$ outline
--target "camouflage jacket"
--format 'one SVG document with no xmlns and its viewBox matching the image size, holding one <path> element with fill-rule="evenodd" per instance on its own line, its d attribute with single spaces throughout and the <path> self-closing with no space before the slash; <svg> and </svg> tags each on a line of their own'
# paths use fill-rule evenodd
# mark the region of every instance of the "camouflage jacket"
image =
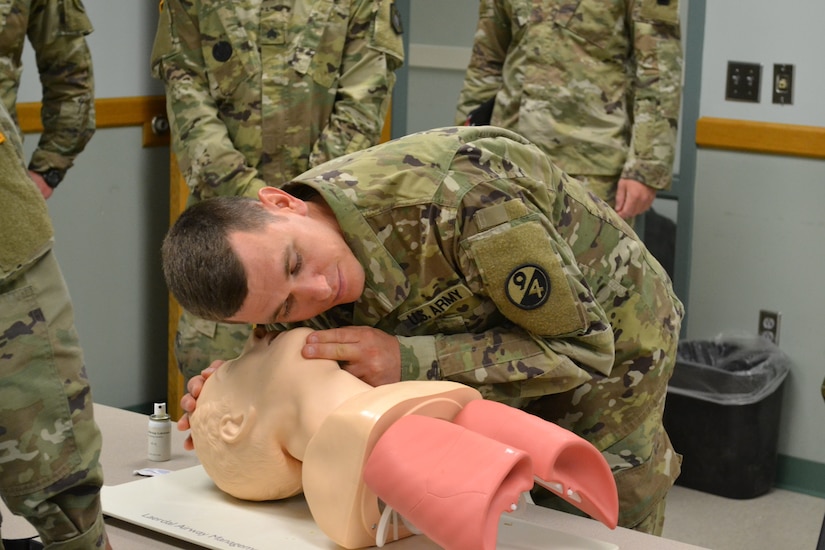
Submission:
<svg viewBox="0 0 825 550">
<path fill-rule="evenodd" d="M 0 284 L 11 279 L 21 272 L 51 248 L 53 231 L 45 200 L 29 176 L 23 161 L 23 153 L 22 142 L 16 125 L 4 107 L 0 104 Z"/>
<path fill-rule="evenodd" d="M 278 186 L 312 166 L 349 152 L 378 143 L 397 69 L 403 62 L 403 46 L 397 10 L 391 0 L 346 0 L 304 1 L 282 0 L 190 1 L 164 0 L 152 56 L 153 75 L 165 81 L 173 147 L 194 201 L 218 195 L 242 195 L 254 197 L 263 185 Z"/>
<path fill-rule="evenodd" d="M 0 0 L 0 99 L 15 121 L 17 96 L 22 70 L 21 57 L 27 35 L 33 48 L 43 91 L 41 119 L 44 129 L 37 148 L 30 159 L 29 168 L 38 172 L 54 168 L 64 171 L 71 167 L 76 156 L 83 150 L 95 131 L 94 84 L 91 55 L 85 37 L 93 31 L 81 0 Z"/>
<path fill-rule="evenodd" d="M 472 55 L 458 103 L 457 123 L 462 124 L 469 112 L 491 97 L 496 96 L 491 123 L 518 132 L 543 148 L 563 170 L 572 175 L 611 176 L 633 179 L 660 190 L 670 186 L 681 93 L 681 51 L 678 0 L 540 0 L 481 0 L 479 20 Z"/>
<path fill-rule="evenodd" d="M 301 184 L 315 188 L 331 206 L 356 257 L 360 258 L 366 273 L 365 291 L 354 307 L 340 306 L 302 324 L 321 329 L 353 324 L 371 326 L 400 337 L 403 379 L 447 379 L 477 387 L 485 397 L 521 407 L 533 398 L 576 388 L 592 379 L 616 378 L 615 398 L 628 392 L 628 379 L 645 388 L 644 376 L 633 376 L 635 358 L 661 352 L 678 334 L 682 311 L 665 272 L 632 231 L 607 204 L 593 199 L 579 184 L 555 167 L 541 150 L 513 132 L 493 127 L 442 128 L 409 136 L 337 159 L 302 174 L 284 188 L 301 196 Z M 650 376 L 650 393 L 661 396 L 667 381 Z"/>
</svg>

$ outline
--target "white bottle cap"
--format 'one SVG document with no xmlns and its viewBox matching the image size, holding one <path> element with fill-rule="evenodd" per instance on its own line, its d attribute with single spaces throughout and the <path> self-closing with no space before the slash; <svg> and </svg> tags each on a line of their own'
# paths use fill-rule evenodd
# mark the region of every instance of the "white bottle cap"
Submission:
<svg viewBox="0 0 825 550">
<path fill-rule="evenodd" d="M 167 414 L 166 407 L 166 403 L 154 403 L 154 415 L 159 416 L 163 416 Z"/>
</svg>

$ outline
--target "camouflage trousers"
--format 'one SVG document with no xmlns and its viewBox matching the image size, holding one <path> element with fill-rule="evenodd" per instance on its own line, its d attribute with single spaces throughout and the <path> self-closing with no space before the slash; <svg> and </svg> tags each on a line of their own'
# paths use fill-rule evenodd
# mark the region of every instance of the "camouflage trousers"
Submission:
<svg viewBox="0 0 825 550">
<path fill-rule="evenodd" d="M 93 417 L 93 402 L 75 327 L 72 307 L 67 289 L 54 254 L 50 251 L 12 280 L 0 282 L 0 494 L 11 511 L 26 518 L 35 528 L 48 548 L 72 550 L 104 548 L 105 534 L 99 495 L 104 476 L 99 461 L 101 449 L 101 435 Z"/>
<path fill-rule="evenodd" d="M 251 325 L 219 323 L 202 319 L 184 311 L 179 320 L 176 335 L 174 351 L 178 367 L 186 382 L 194 376 L 199 374 L 214 361 L 219 359 L 226 360 L 239 356 L 245 343 L 252 331 Z"/>
</svg>

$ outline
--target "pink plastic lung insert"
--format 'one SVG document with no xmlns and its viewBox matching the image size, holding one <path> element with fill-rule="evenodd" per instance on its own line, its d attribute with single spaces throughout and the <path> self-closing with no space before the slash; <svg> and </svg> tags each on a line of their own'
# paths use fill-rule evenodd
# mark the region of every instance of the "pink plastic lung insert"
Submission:
<svg viewBox="0 0 825 550">
<path fill-rule="evenodd" d="M 571 504 L 611 528 L 616 528 L 618 519 L 618 498 L 615 480 L 606 461 L 600 452 L 588 442 L 574 433 L 526 412 L 497 402 L 485 400 L 476 400 L 466 404 L 452 422 L 526 452 L 532 459 L 533 472 L 537 483 L 552 491 Z"/>
<path fill-rule="evenodd" d="M 384 502 L 432 540 L 447 550 L 495 550 L 500 513 L 514 511 L 521 494 L 533 486 L 533 468 L 527 453 L 445 420 L 416 415 L 400 418 L 382 435 L 366 462 L 363 478 L 368 487 Z"/>
</svg>

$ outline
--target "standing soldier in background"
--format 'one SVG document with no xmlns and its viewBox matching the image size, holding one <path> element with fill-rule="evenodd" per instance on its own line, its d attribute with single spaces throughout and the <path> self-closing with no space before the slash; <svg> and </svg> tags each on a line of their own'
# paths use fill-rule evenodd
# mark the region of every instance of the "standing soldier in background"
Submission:
<svg viewBox="0 0 825 550">
<path fill-rule="evenodd" d="M 73 550 L 108 548 L 100 500 L 103 473 L 99 461 L 102 439 L 93 417 L 93 401 L 75 326 L 69 294 L 52 250 L 53 232 L 45 200 L 94 132 L 94 120 L 91 61 L 84 37 L 92 29 L 79 0 L 71 3 L 53 0 L 0 2 L 0 62 L 3 105 L 0 105 L 0 495 L 13 513 L 24 517 L 33 525 L 46 547 Z M 4 105 L 14 108 L 20 73 L 20 56 L 27 33 L 36 52 L 43 89 L 43 136 L 30 164 L 27 172 L 18 128 Z M 13 548 L 8 540 L 0 547 Z"/>
<path fill-rule="evenodd" d="M 16 106 L 22 68 L 21 59 L 26 36 L 34 50 L 42 89 L 42 107 L 41 118 L 44 130 L 28 166 L 30 176 L 47 200 L 62 180 L 78 154 L 83 150 L 95 131 L 94 86 L 91 55 L 85 37 L 93 31 L 81 0 L 70 2 L 55 0 L 0 0 L 0 99 L 12 118 L 17 122 Z"/>
<path fill-rule="evenodd" d="M 153 75 L 165 82 L 173 148 L 190 191 L 189 205 L 214 196 L 255 196 L 264 186 L 279 186 L 311 167 L 347 153 L 369 147 L 379 141 L 397 70 L 403 62 L 402 24 L 393 0 L 350 0 L 332 3 L 309 0 L 253 0 L 240 5 L 230 0 L 162 1 L 160 19 L 151 60 Z M 215 323 L 184 312 L 178 324 L 175 352 L 179 368 L 187 380 L 216 360 L 237 357 L 251 331 L 247 325 Z"/>
<path fill-rule="evenodd" d="M 657 190 L 670 187 L 681 92 L 681 49 L 678 0 L 541 0 L 481 0 L 478 25 L 472 54 L 458 102 L 457 123 L 463 124 L 470 113 L 494 97 L 491 124 L 516 131 L 544 149 L 557 165 L 611 205 L 628 223 L 651 207 Z"/>
</svg>

